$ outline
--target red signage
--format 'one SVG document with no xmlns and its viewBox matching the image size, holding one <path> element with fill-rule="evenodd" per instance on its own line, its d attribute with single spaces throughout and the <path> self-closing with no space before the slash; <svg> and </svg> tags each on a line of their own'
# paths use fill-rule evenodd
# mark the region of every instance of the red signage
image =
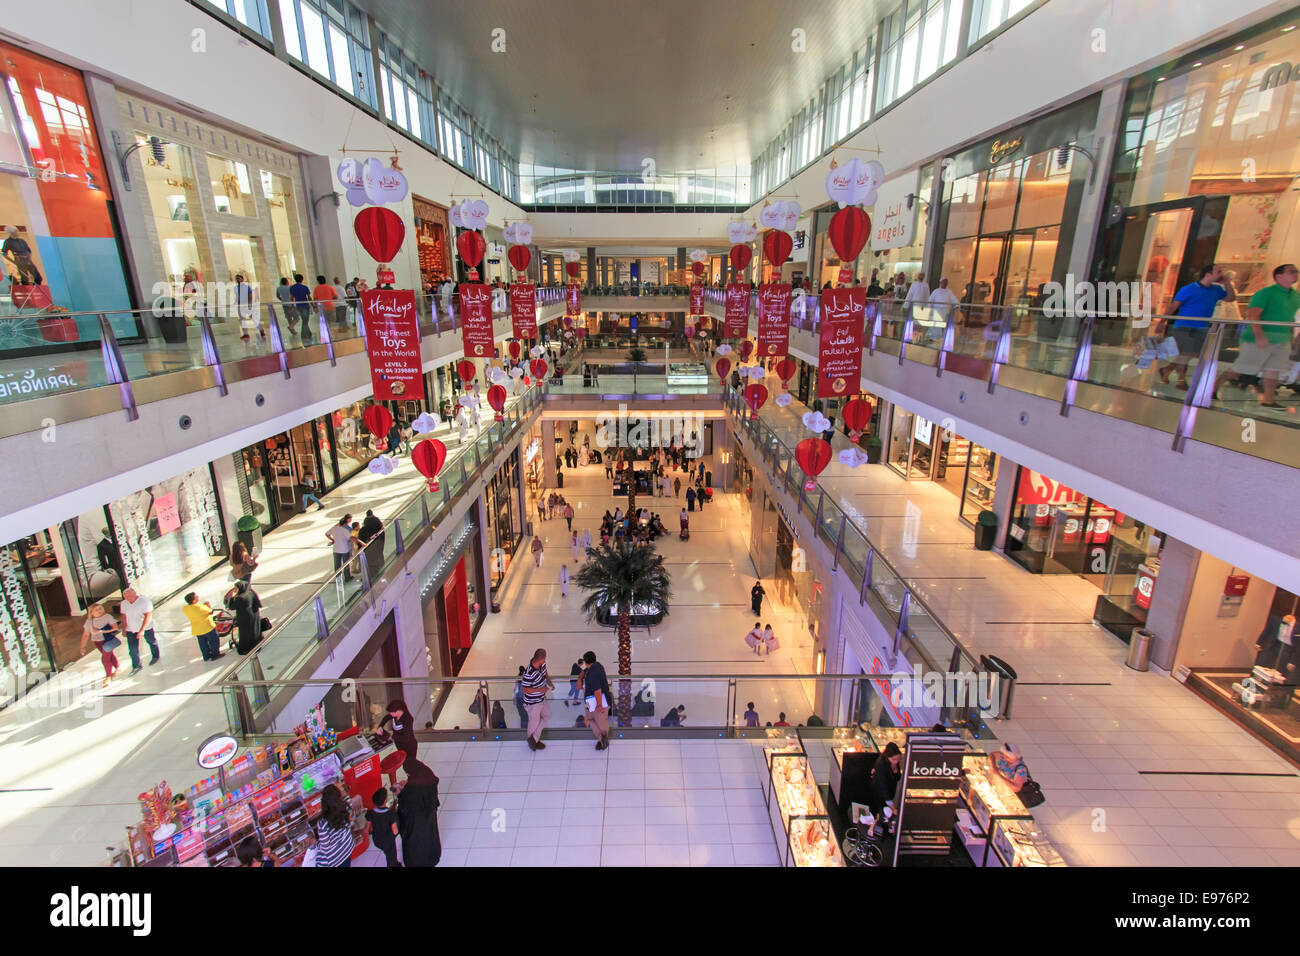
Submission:
<svg viewBox="0 0 1300 956">
<path fill-rule="evenodd" d="M 1065 485 L 1026 468 L 1021 469 L 1018 493 L 1018 504 L 1056 505 L 1071 503 L 1082 499 L 1082 495 Z"/>
<path fill-rule="evenodd" d="M 723 336 L 727 338 L 742 338 L 748 335 L 750 289 L 747 284 L 736 282 L 726 285 L 725 298 L 724 329 Z"/>
<path fill-rule="evenodd" d="M 850 265 L 844 265 L 839 268 L 837 279 L 839 283 L 846 285 L 853 281 L 853 267 Z"/>
<path fill-rule="evenodd" d="M 538 335 L 536 312 L 535 285 L 529 284 L 517 283 L 512 285 L 509 293 L 513 335 L 516 339 L 536 339 Z"/>
<path fill-rule="evenodd" d="M 370 364 L 373 392 L 376 400 L 399 400 L 423 398 L 425 394 L 416 303 L 413 290 L 384 289 L 363 291 L 361 301 L 367 350 Z"/>
<path fill-rule="evenodd" d="M 703 313 L 703 286 L 699 283 L 693 283 L 690 287 L 689 310 L 690 314 L 697 315 Z"/>
<path fill-rule="evenodd" d="M 488 286 L 481 284 L 461 284 L 459 288 L 461 303 L 462 335 L 466 357 L 491 357 L 494 352 L 494 335 L 491 305 L 491 291 Z"/>
<path fill-rule="evenodd" d="M 757 353 L 760 358 L 788 355 L 789 346 L 791 285 L 787 283 L 771 283 L 760 286 L 758 297 Z"/>
<path fill-rule="evenodd" d="M 576 284 L 571 284 L 566 287 L 566 316 L 575 317 L 581 315 L 581 294 L 580 287 Z"/>
<path fill-rule="evenodd" d="M 817 368 L 817 398 L 838 397 L 858 392 L 860 385 L 866 293 L 865 286 L 823 290 L 819 338 L 819 358 Z"/>
<path fill-rule="evenodd" d="M 1141 608 L 1150 609 L 1151 600 L 1158 573 L 1158 567 L 1154 568 L 1147 564 L 1143 563 L 1138 565 L 1136 582 L 1134 589 L 1134 601 Z"/>
</svg>

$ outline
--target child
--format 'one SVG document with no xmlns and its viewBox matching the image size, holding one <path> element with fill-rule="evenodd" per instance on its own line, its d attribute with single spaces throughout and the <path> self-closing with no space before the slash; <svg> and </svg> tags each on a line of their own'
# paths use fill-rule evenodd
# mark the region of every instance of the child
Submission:
<svg viewBox="0 0 1300 956">
<path fill-rule="evenodd" d="M 372 796 L 373 808 L 366 811 L 367 829 L 375 846 L 384 852 L 387 867 L 400 867 L 397 856 L 396 838 L 398 830 L 396 816 L 387 805 L 388 794 L 386 788 L 379 788 Z"/>
</svg>

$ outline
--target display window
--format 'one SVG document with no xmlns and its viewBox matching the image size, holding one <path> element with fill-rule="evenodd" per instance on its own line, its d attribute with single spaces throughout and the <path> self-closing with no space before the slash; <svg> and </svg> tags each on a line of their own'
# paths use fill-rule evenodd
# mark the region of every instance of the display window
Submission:
<svg viewBox="0 0 1300 956">
<path fill-rule="evenodd" d="M 956 457 L 963 455 L 966 459 L 965 465 L 961 468 L 960 517 L 966 522 L 973 525 L 982 511 L 993 509 L 994 498 L 998 472 L 999 457 L 996 453 L 973 442 L 958 438 L 957 442 L 964 442 L 966 447 L 957 449 L 956 455 L 950 454 L 949 465 L 957 464 Z"/>
<path fill-rule="evenodd" d="M 112 197 L 84 83 L 80 72 L 15 47 L 0 43 L 0 81 L 7 87 L 0 99 L 0 250 L 0 353 L 30 354 L 63 349 L 78 341 L 99 343 L 100 331 L 95 314 L 58 319 L 56 312 L 107 312 L 116 335 L 127 340 L 142 334 L 130 312 L 131 304 L 112 207 Z"/>
<path fill-rule="evenodd" d="M 470 511 L 425 566 L 420 575 L 424 628 L 429 677 L 456 676 L 462 668 L 486 614 L 482 599 L 484 592 L 483 567 L 477 557 L 481 552 L 481 535 L 475 513 Z M 442 685 L 440 694 L 450 693 L 450 686 Z M 440 704 L 435 700 L 435 713 Z"/>
<path fill-rule="evenodd" d="M 340 480 L 345 480 L 367 465 L 379 453 L 375 448 L 376 440 L 366 429 L 362 419 L 365 410 L 372 402 L 369 398 L 353 403 L 333 412 L 330 417 L 335 439 L 335 444 Z"/>
<path fill-rule="evenodd" d="M 419 265 L 422 283 L 438 285 L 452 274 L 452 268 L 449 241 L 450 232 L 447 208 L 418 196 L 412 196 Z"/>
<path fill-rule="evenodd" d="M 888 461 L 891 468 L 907 480 L 922 480 L 932 477 L 934 446 L 938 439 L 938 430 L 934 423 L 894 404 L 891 421 Z"/>
<path fill-rule="evenodd" d="M 76 660 L 81 637 L 82 619 L 72 617 L 54 543 L 49 532 L 42 532 L 14 543 L 0 551 L 0 668 L 17 678 L 31 672 L 48 673 Z M 61 622 L 57 632 L 62 639 L 58 648 L 52 644 L 45 608 L 46 599 Z M 8 686 L 6 681 L 0 679 L 0 704 L 6 704 L 21 686 Z"/>
<path fill-rule="evenodd" d="M 519 474 L 517 457 L 510 455 L 488 484 L 486 491 L 486 505 L 490 544 L 489 577 L 490 596 L 494 607 L 498 602 L 498 593 L 523 538 L 523 517 L 519 512 Z"/>
</svg>

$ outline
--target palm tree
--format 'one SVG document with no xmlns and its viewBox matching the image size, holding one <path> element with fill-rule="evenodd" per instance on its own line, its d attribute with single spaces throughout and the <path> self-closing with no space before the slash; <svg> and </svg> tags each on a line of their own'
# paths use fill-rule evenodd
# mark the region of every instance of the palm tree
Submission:
<svg viewBox="0 0 1300 956">
<path fill-rule="evenodd" d="M 659 606 L 667 617 L 671 594 L 670 577 L 665 568 L 663 556 L 651 545 L 639 545 L 624 539 L 587 549 L 587 561 L 574 576 L 575 584 L 589 592 L 581 607 L 589 621 L 594 620 L 600 607 L 610 605 L 617 607 L 618 672 L 621 677 L 631 677 L 631 608 L 636 605 Z M 632 692 L 630 680 L 620 680 L 618 694 L 618 713 L 620 724 L 626 724 L 630 716 Z"/>
</svg>

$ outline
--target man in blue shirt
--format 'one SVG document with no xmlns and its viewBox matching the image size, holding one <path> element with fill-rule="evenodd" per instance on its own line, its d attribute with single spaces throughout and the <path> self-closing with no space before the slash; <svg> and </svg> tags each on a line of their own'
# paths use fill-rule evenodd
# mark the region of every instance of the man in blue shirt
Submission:
<svg viewBox="0 0 1300 956">
<path fill-rule="evenodd" d="M 1171 370 L 1177 370 L 1179 390 L 1188 389 L 1187 368 L 1190 356 L 1199 356 L 1215 309 L 1219 301 L 1233 302 L 1236 298 L 1235 288 L 1217 265 L 1212 264 L 1201 267 L 1197 281 L 1186 285 L 1176 292 L 1169 312 L 1180 317 L 1172 323 L 1171 333 L 1178 345 L 1179 355 L 1159 370 L 1161 381 L 1167 384 Z"/>
<path fill-rule="evenodd" d="M 310 290 L 305 284 L 303 274 L 294 273 L 294 284 L 289 287 L 290 296 L 295 304 L 300 319 L 305 323 L 309 320 L 311 305 L 311 295 Z"/>
</svg>

